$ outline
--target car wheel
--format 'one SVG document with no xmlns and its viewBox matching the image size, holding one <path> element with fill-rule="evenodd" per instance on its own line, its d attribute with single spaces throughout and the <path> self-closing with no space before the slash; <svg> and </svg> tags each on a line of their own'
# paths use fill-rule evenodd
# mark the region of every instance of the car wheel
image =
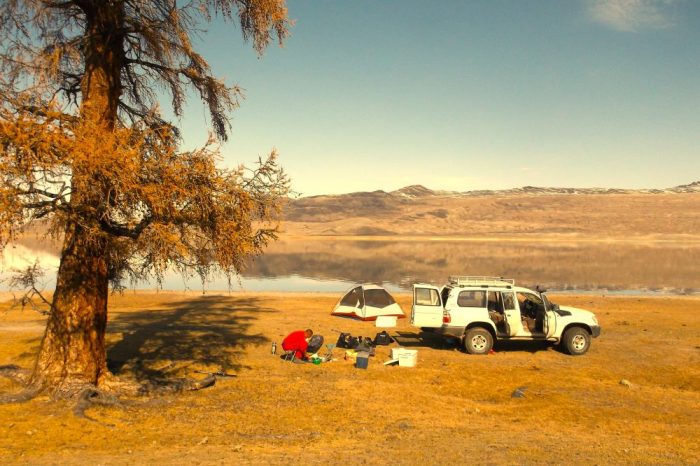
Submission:
<svg viewBox="0 0 700 466">
<path fill-rule="evenodd" d="M 584 355 L 588 350 L 591 343 L 591 338 L 589 333 L 584 329 L 580 327 L 572 327 L 565 331 L 561 341 L 562 348 L 565 352 L 571 355 Z"/>
<path fill-rule="evenodd" d="M 478 327 L 467 330 L 464 339 L 464 347 L 467 353 L 472 354 L 487 354 L 491 349 L 493 345 L 493 338 L 491 334 L 488 330 Z"/>
</svg>

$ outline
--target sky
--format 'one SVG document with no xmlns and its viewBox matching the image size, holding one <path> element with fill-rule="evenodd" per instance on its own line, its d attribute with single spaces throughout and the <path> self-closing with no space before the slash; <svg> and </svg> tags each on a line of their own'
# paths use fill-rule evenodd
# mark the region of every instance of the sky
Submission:
<svg viewBox="0 0 700 466">
<path fill-rule="evenodd" d="M 292 179 L 292 189 L 303 196 L 383 189 L 388 191 L 414 184 L 445 190 L 503 189 L 523 186 L 578 187 L 665 188 L 700 180 L 700 2 L 693 0 L 414 1 L 410 0 L 288 0 L 289 16 L 296 22 L 283 48 L 273 45 L 259 58 L 234 25 L 215 20 L 199 41 L 199 50 L 208 59 L 216 75 L 245 89 L 245 98 L 232 115 L 232 134 L 221 147 L 224 165 L 250 164 L 276 147 L 282 165 Z M 209 121 L 203 107 L 194 98 L 180 121 L 186 148 L 201 145 L 207 138 Z"/>
</svg>

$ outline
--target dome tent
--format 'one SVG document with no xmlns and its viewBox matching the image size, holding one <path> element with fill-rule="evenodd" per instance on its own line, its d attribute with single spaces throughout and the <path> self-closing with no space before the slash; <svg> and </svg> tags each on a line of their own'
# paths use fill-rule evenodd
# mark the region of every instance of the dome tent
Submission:
<svg viewBox="0 0 700 466">
<path fill-rule="evenodd" d="M 337 316 L 353 317 L 362 320 L 375 320 L 379 316 L 395 316 L 401 318 L 405 317 L 404 312 L 394 299 L 383 287 L 372 284 L 363 284 L 355 286 L 343 295 L 343 297 L 339 300 L 331 314 Z"/>
</svg>

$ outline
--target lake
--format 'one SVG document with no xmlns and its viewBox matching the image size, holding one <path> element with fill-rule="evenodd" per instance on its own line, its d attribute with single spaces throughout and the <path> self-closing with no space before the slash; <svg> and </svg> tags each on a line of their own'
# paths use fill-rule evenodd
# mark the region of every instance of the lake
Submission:
<svg viewBox="0 0 700 466">
<path fill-rule="evenodd" d="M 552 291 L 647 294 L 700 294 L 700 243 L 623 241 L 557 242 L 465 240 L 413 240 L 409 241 L 316 239 L 312 240 L 281 240 L 270 246 L 266 254 L 251 261 L 250 266 L 232 286 L 232 290 L 269 291 L 340 292 L 359 282 L 372 282 L 382 284 L 393 291 L 408 290 L 414 282 L 444 283 L 449 275 L 484 275 L 514 278 L 517 284 L 529 287 L 539 285 Z M 38 250 L 19 245 L 6 248 L 3 254 L 3 276 L 7 276 L 9 268 L 25 266 L 36 258 L 49 271 L 44 287 L 50 291 L 58 262 L 57 256 L 48 249 Z M 176 274 L 169 274 L 162 285 L 165 290 L 203 289 L 199 279 L 186 280 Z M 207 290 L 223 290 L 228 288 L 227 279 L 220 277 L 206 284 Z M 154 283 L 137 283 L 135 289 L 156 288 Z M 3 282 L 2 289 L 7 291 L 7 284 Z"/>
</svg>

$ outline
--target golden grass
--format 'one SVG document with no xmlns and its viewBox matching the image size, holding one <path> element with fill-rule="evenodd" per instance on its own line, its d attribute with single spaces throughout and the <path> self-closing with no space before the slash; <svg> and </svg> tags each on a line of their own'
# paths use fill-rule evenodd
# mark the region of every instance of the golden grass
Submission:
<svg viewBox="0 0 700 466">
<path fill-rule="evenodd" d="M 122 408 L 90 408 L 87 413 L 99 423 L 73 417 L 69 404 L 38 399 L 25 404 L 0 406 L 0 456 L 5 463 L 26 464 L 190 464 L 194 463 L 249 464 L 313 463 L 326 464 L 443 464 L 461 461 L 490 464 L 530 464 L 583 462 L 590 464 L 699 464 L 700 456 L 698 413 L 700 401 L 700 299 L 692 297 L 647 298 L 588 296 L 558 296 L 556 302 L 592 309 L 598 316 L 604 332 L 584 357 L 569 357 L 549 347 L 525 344 L 497 348 L 497 354 L 481 357 L 469 356 L 438 339 L 421 334 L 404 320 L 394 332 L 404 346 L 419 349 L 417 368 L 384 367 L 389 347 L 380 348 L 367 370 L 354 369 L 350 362 L 341 360 L 319 366 L 286 363 L 269 354 L 271 340 L 279 342 L 289 331 L 310 326 L 332 342 L 336 329 L 369 336 L 377 332 L 372 324 L 337 318 L 328 315 L 338 296 L 321 294 L 211 294 L 138 292 L 112 298 L 108 339 L 111 365 L 124 378 L 197 375 L 195 369 L 225 369 L 238 377 L 220 380 L 212 389 L 148 400 L 136 400 Z M 30 365 L 41 334 L 42 317 L 29 311 L 8 310 L 6 303 L 0 312 L 0 364 Z M 526 385 L 525 398 L 510 398 L 513 389 Z M 409 311 L 410 295 L 397 295 L 404 310 Z M 2 391 L 17 389 L 4 380 L 0 384 Z M 631 381 L 631 388 L 619 384 L 621 378 Z"/>
</svg>

